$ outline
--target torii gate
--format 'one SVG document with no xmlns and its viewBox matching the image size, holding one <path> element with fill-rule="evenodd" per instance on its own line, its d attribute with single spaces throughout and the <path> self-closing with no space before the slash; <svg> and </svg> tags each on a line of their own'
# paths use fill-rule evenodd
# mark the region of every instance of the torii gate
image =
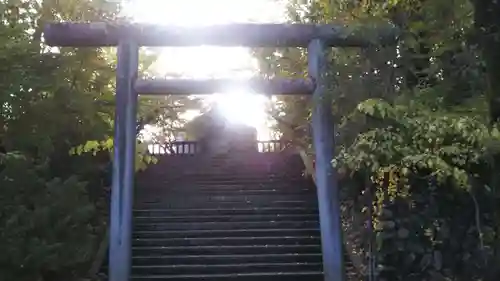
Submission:
<svg viewBox="0 0 500 281">
<path fill-rule="evenodd" d="M 130 277 L 132 216 L 137 103 L 138 94 L 175 95 L 208 94 L 222 91 L 233 86 L 241 86 L 270 95 L 313 95 L 314 107 L 312 118 L 313 142 L 316 153 L 316 177 L 325 281 L 343 281 L 344 277 L 339 191 L 334 170 L 330 162 L 334 155 L 334 131 L 331 110 L 332 97 L 327 92 L 328 75 L 326 54 L 329 47 L 366 47 L 372 45 L 395 44 L 398 31 L 392 27 L 382 29 L 364 28 L 355 31 L 342 25 L 286 24 L 241 24 L 219 25 L 207 27 L 165 27 L 146 24 L 116 24 L 100 22 L 96 23 L 59 23 L 49 24 L 45 30 L 45 41 L 50 46 L 89 47 L 118 46 L 118 55 L 116 89 L 116 105 L 112 191 L 110 216 L 109 281 L 128 281 Z M 159 80 L 138 80 L 138 58 L 140 46 L 198 46 L 200 45 L 267 47 L 308 47 L 308 79 L 252 79 L 248 81 L 220 79 L 200 80 L 177 79 Z"/>
</svg>

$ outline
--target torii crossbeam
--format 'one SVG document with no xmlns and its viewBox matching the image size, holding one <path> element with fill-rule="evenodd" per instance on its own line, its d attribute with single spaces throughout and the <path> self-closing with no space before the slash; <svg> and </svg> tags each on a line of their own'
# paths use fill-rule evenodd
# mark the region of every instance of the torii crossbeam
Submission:
<svg viewBox="0 0 500 281">
<path fill-rule="evenodd" d="M 109 260 L 109 281 L 128 281 L 130 277 L 132 217 L 137 100 L 137 94 L 175 94 L 179 95 L 200 94 L 210 94 L 235 85 L 247 87 L 257 92 L 273 95 L 287 94 L 294 95 L 313 95 L 314 105 L 312 126 L 313 130 L 313 142 L 316 153 L 316 177 L 325 281 L 344 281 L 339 191 L 336 180 L 335 172 L 330 162 L 334 155 L 334 133 L 331 109 L 332 96 L 327 94 L 328 75 L 326 54 L 329 47 L 362 47 L 395 44 L 397 40 L 397 30 L 391 26 L 371 28 L 365 27 L 353 27 L 331 24 L 326 25 L 304 24 L 235 24 L 200 27 L 161 26 L 146 24 L 119 24 L 96 22 L 98 23 L 56 23 L 47 25 L 45 29 L 45 42 L 52 46 L 94 47 L 109 46 L 118 46 L 117 82 L 113 172 Z M 263 47 L 308 47 L 308 72 L 311 79 L 286 79 L 282 78 L 241 80 L 185 80 L 181 79 L 155 80 L 137 80 L 139 46 L 198 46 L 200 45 Z"/>
</svg>

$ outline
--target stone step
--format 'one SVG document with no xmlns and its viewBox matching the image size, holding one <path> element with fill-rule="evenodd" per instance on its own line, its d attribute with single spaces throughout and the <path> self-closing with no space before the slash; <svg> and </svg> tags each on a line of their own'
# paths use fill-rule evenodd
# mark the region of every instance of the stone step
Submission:
<svg viewBox="0 0 500 281">
<path fill-rule="evenodd" d="M 219 158 L 196 162 L 196 157 L 178 159 L 183 165 L 174 162 L 155 165 L 138 177 L 133 213 L 132 262 L 132 280 L 137 281 L 157 280 L 252 281 L 318 281 L 323 279 L 320 231 L 316 190 L 311 180 L 302 176 L 300 167 L 296 169 L 284 156 L 255 158 L 239 155 L 226 155 Z"/>
<path fill-rule="evenodd" d="M 230 184 L 243 185 L 251 184 L 258 185 L 274 185 L 278 186 L 296 184 L 296 185 L 303 184 L 310 184 L 307 178 L 302 177 L 294 177 L 286 176 L 273 178 L 268 175 L 262 176 L 236 177 L 225 173 L 220 176 L 207 174 L 195 175 L 191 175 L 187 178 L 186 175 L 179 175 L 179 177 L 168 177 L 170 176 L 163 177 L 160 175 L 156 175 L 149 177 L 139 177 L 138 182 L 141 186 L 158 185 L 162 186 L 175 185 L 185 185 L 189 184 L 194 185 L 232 185 Z"/>
<path fill-rule="evenodd" d="M 269 272 L 263 273 L 259 272 L 240 274 L 213 274 L 191 275 L 193 274 L 185 275 L 132 275 L 131 280 L 136 281 L 166 280 L 171 281 L 181 281 L 185 280 L 208 281 L 265 281 L 317 281 L 322 280 L 324 274 L 320 271 L 305 271 L 301 272 Z"/>
<path fill-rule="evenodd" d="M 171 196 L 193 196 L 199 194 L 206 194 L 224 196 L 247 195 L 309 195 L 316 196 L 316 192 L 312 189 L 293 186 L 273 187 L 252 186 L 248 187 L 234 186 L 217 186 L 200 187 L 178 187 L 146 188 L 141 190 L 137 190 L 136 195 L 139 198 L 147 197 Z"/>
<path fill-rule="evenodd" d="M 240 255 L 241 254 L 277 254 L 294 253 L 298 254 L 307 253 L 317 253 L 321 251 L 321 246 L 318 244 L 312 244 L 310 245 L 236 245 L 230 246 L 226 245 L 222 246 L 171 246 L 167 247 L 157 246 L 136 246 L 132 247 L 132 254 L 137 256 L 158 255 L 175 255 L 184 254 L 189 255 L 230 254 Z"/>
<path fill-rule="evenodd" d="M 168 204 L 173 202 L 198 203 L 227 202 L 241 202 L 245 203 L 250 202 L 302 202 L 313 202 L 316 198 L 316 194 L 268 194 L 248 195 L 244 194 L 228 195 L 198 193 L 187 196 L 177 196 L 174 194 L 170 196 L 166 195 L 164 196 L 153 194 L 147 197 L 143 196 L 137 198 L 138 203 L 164 203 Z"/>
<path fill-rule="evenodd" d="M 317 226 L 312 228 L 292 229 L 273 229 L 269 228 L 259 229 L 243 229 L 221 230 L 172 230 L 168 231 L 154 230 L 147 231 L 141 230 L 137 230 L 133 232 L 133 237 L 136 238 L 199 238 L 222 237 L 247 237 L 270 236 L 315 236 L 319 235 L 319 227 Z"/>
<path fill-rule="evenodd" d="M 148 182 L 153 183 L 157 183 L 165 187 L 192 188 L 196 189 L 199 187 L 209 187 L 218 186 L 219 188 L 223 188 L 226 186 L 229 188 L 242 188 L 242 189 L 255 187 L 259 186 L 265 188 L 293 188 L 291 187 L 300 188 L 309 188 L 314 190 L 315 186 L 307 179 L 285 179 L 277 181 L 263 180 L 242 181 L 234 180 L 221 181 L 219 180 L 198 180 L 194 179 L 178 181 L 174 180 L 164 180 L 158 179 L 152 180 L 148 180 Z"/>
<path fill-rule="evenodd" d="M 133 229 L 138 231 L 141 230 L 145 231 L 158 230 L 227 230 L 260 228 L 261 229 L 270 228 L 268 229 L 279 228 L 294 229 L 313 228 L 319 226 L 319 220 L 313 220 L 311 221 L 241 221 L 219 222 L 174 222 L 162 223 L 146 222 L 134 223 Z"/>
<path fill-rule="evenodd" d="M 245 274 L 257 272 L 287 272 L 322 271 L 322 263 L 248 263 L 244 264 L 220 264 L 216 265 L 196 264 L 155 265 L 150 265 L 132 266 L 132 275 L 160 274 L 163 275 L 181 275 L 194 274 L 198 275 L 213 274 Z"/>
<path fill-rule="evenodd" d="M 230 264 L 253 263 L 258 263 L 266 261 L 268 263 L 299 263 L 310 262 L 315 263 L 323 261 L 321 253 L 303 254 L 289 253 L 291 254 L 257 254 L 237 255 L 233 254 L 227 255 L 177 255 L 165 256 L 161 255 L 153 256 L 135 256 L 131 258 L 134 265 L 150 265 L 173 264 L 204 264 L 208 265 L 215 264 Z"/>
<path fill-rule="evenodd" d="M 134 209 L 133 212 L 134 216 L 198 216 L 202 215 L 211 216 L 230 216 L 261 215 L 268 215 L 293 214 L 297 215 L 318 214 L 317 208 L 303 207 L 266 207 L 250 208 L 201 208 L 191 209 L 187 208 L 177 209 L 166 209 L 162 208 L 152 209 Z"/>
<path fill-rule="evenodd" d="M 135 192 L 138 194 L 144 194 L 164 191 L 168 190 L 177 191 L 190 191 L 194 192 L 199 191 L 235 191 L 239 190 L 243 191 L 264 190 L 294 191 L 304 191 L 308 190 L 312 193 L 316 193 L 316 188 L 310 184 L 297 182 L 286 182 L 278 184 L 257 182 L 251 183 L 239 183 L 231 182 L 221 183 L 215 182 L 193 183 L 166 183 L 149 181 L 148 183 L 138 183 Z"/>
<path fill-rule="evenodd" d="M 241 214 L 231 215 L 204 215 L 201 211 L 196 215 L 170 216 L 166 215 L 146 215 L 138 214 L 133 217 L 134 223 L 145 223 L 143 222 L 152 223 L 179 222 L 242 222 L 265 221 L 297 221 L 318 220 L 318 214 L 281 214 L 277 213 L 273 214 L 247 214 L 239 215 Z"/>
<path fill-rule="evenodd" d="M 191 181 L 208 182 L 213 181 L 232 182 L 236 181 L 249 182 L 267 181 L 280 179 L 286 182 L 297 181 L 304 179 L 302 170 L 300 173 L 288 173 L 261 171 L 253 171 L 239 172 L 236 170 L 210 170 L 212 171 L 204 170 L 200 171 L 192 170 L 191 171 L 183 169 L 181 170 L 171 170 L 163 172 L 159 172 L 146 174 L 142 174 L 138 179 L 142 181 L 140 183 L 149 182 L 154 179 L 154 180 L 174 182 L 184 182 Z"/>
<path fill-rule="evenodd" d="M 302 174 L 274 173 L 270 173 L 259 171 L 245 170 L 240 168 L 236 171 L 231 172 L 212 169 L 203 169 L 203 171 L 190 172 L 186 172 L 184 167 L 179 169 L 181 170 L 175 173 L 168 169 L 163 169 L 148 173 L 146 172 L 138 176 L 138 179 L 145 180 L 158 180 L 172 182 L 187 182 L 191 181 L 204 182 L 219 181 L 223 182 L 246 181 L 253 182 L 257 181 L 270 182 L 276 182 L 283 181 L 285 182 L 306 180 Z M 184 176 L 189 173 L 192 176 L 188 178 Z"/>
<path fill-rule="evenodd" d="M 309 200 L 284 201 L 280 200 L 272 201 L 272 200 L 261 202 L 263 201 L 237 201 L 229 202 L 225 201 L 215 202 L 207 202 L 201 200 L 197 202 L 185 202 L 177 200 L 173 200 L 170 202 L 151 202 L 147 203 L 143 202 L 135 202 L 134 208 L 140 209 L 155 208 L 184 208 L 188 209 L 205 208 L 212 209 L 245 208 L 260 208 L 273 207 L 277 208 L 290 207 L 317 208 L 317 202 Z"/>
<path fill-rule="evenodd" d="M 235 172 L 241 174 L 259 174 L 272 172 L 285 173 L 292 173 L 300 168 L 294 168 L 296 170 L 288 169 L 281 164 L 269 163 L 264 163 L 242 164 L 235 161 L 228 161 L 230 162 L 218 163 L 210 163 L 210 166 L 197 164 L 196 163 L 189 165 L 189 167 L 183 166 L 163 165 L 155 167 L 157 169 L 153 169 L 149 172 L 153 172 L 168 174 L 175 174 L 172 172 L 183 172 L 183 171 L 204 173 L 211 172 L 224 172 L 222 171 L 231 172 Z"/>
<path fill-rule="evenodd" d="M 134 238 L 131 245 L 136 246 L 208 246 L 237 245 L 271 245 L 275 244 L 290 245 L 301 245 L 320 244 L 320 236 L 263 236 L 259 237 L 215 237 L 183 238 Z"/>
</svg>

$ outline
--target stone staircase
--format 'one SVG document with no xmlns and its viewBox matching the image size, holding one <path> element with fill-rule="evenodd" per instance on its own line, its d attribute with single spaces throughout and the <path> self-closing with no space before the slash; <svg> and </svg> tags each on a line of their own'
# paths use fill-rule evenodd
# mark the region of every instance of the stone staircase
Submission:
<svg viewBox="0 0 500 281">
<path fill-rule="evenodd" d="M 134 210 L 131 280 L 143 281 L 152 280 L 195 280 L 216 281 L 233 280 L 237 281 L 256 280 L 318 281 L 323 280 L 321 248 L 316 192 L 312 182 L 301 175 L 303 167 L 298 155 L 263 154 L 264 153 L 234 153 L 203 159 L 196 155 L 168 156 L 139 176 L 135 197 Z"/>
</svg>

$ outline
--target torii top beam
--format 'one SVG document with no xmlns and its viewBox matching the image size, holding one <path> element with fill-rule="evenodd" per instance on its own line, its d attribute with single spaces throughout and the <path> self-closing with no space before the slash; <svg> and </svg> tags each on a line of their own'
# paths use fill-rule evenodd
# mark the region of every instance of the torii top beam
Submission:
<svg viewBox="0 0 500 281">
<path fill-rule="evenodd" d="M 372 45 L 391 45 L 396 42 L 398 35 L 397 29 L 390 25 L 383 27 L 358 27 L 330 24 L 325 25 L 307 24 L 238 24 L 216 25 L 200 27 L 166 26 L 134 23 L 130 24 L 119 24 L 100 22 L 93 23 L 58 23 L 48 24 L 45 29 L 44 35 L 47 44 L 52 46 L 83 47 L 117 46 L 120 40 L 126 37 L 136 41 L 140 46 L 192 46 L 207 45 L 230 46 L 267 47 L 306 47 L 312 39 L 321 39 L 327 46 L 338 47 L 364 47 Z"/>
</svg>

